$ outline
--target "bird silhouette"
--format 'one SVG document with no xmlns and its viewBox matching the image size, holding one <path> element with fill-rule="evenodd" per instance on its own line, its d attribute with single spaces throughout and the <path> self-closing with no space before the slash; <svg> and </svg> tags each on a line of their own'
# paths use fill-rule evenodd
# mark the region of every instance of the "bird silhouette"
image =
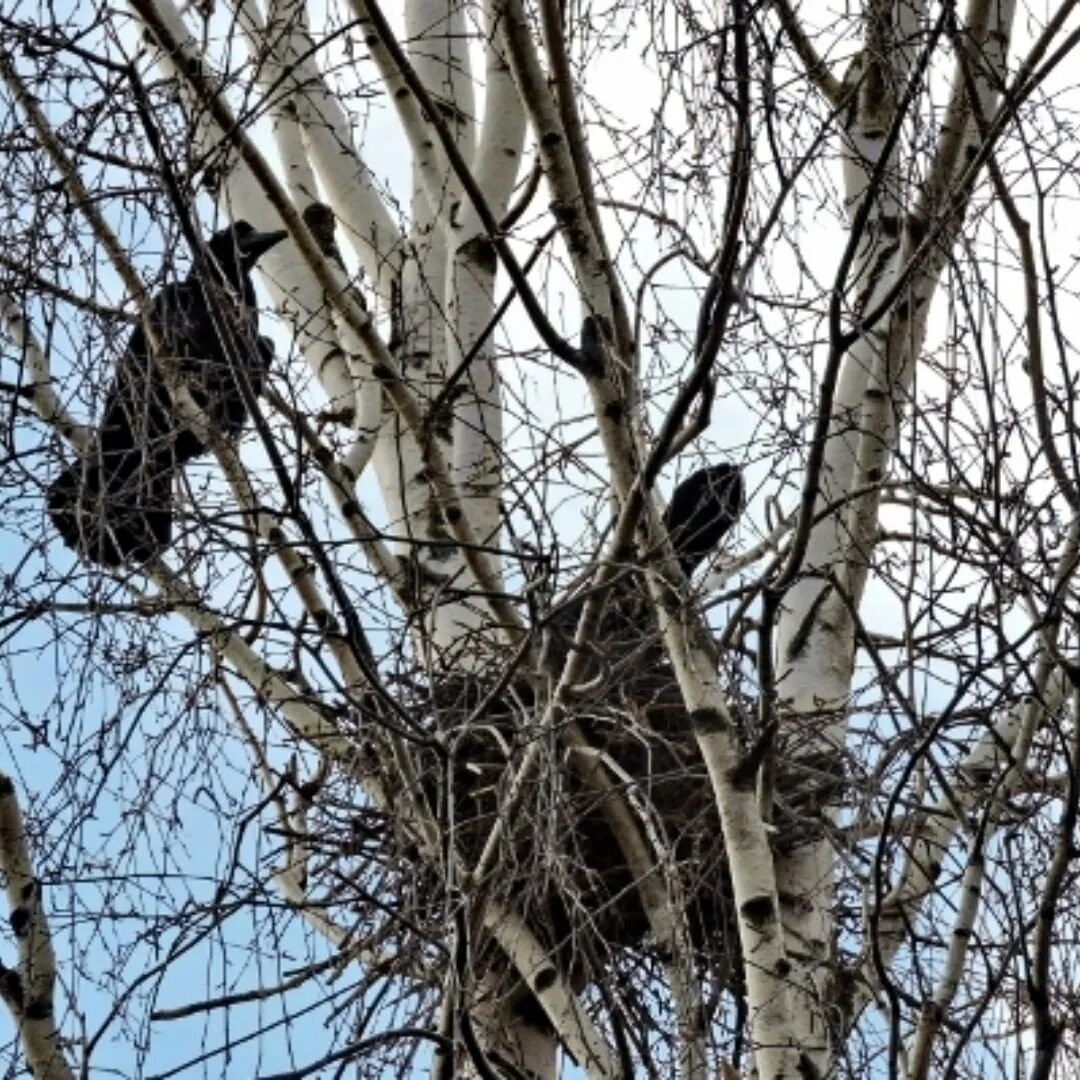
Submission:
<svg viewBox="0 0 1080 1080">
<path fill-rule="evenodd" d="M 238 436 L 248 418 L 244 384 L 253 395 L 261 392 L 273 355 L 272 342 L 259 336 L 255 292 L 249 274 L 260 256 L 288 235 L 283 231 L 259 232 L 244 220 L 214 234 L 184 281 L 166 286 L 153 300 L 150 322 L 166 354 L 154 362 L 141 324 L 136 328 L 118 361 L 102 419 L 87 455 L 64 469 L 49 488 L 48 506 L 52 521 L 67 545 L 89 560 L 110 567 L 126 563 L 141 564 L 160 553 L 172 541 L 172 482 L 178 469 L 208 448 L 179 416 L 159 366 L 161 359 L 169 364 L 214 427 L 229 439 Z"/>
<path fill-rule="evenodd" d="M 697 470 L 676 487 L 665 515 L 665 522 L 684 573 L 689 574 L 718 544 L 740 515 L 744 504 L 744 488 L 740 470 L 730 463 L 722 463 Z"/>
<path fill-rule="evenodd" d="M 632 561 L 618 574 L 607 593 L 604 605 L 587 647 L 594 656 L 584 667 L 583 679 L 591 679 L 604 667 L 609 675 L 608 685 L 616 685 L 636 697 L 641 682 L 655 682 L 657 668 L 666 664 L 652 602 L 648 596 L 642 569 Z M 663 518 L 682 570 L 688 577 L 717 546 L 741 514 L 744 504 L 744 487 L 740 470 L 733 464 L 721 463 L 697 470 L 676 487 Z M 550 635 L 549 655 L 560 668 L 572 641 L 588 594 L 578 594 L 558 608 L 549 623 Z"/>
</svg>

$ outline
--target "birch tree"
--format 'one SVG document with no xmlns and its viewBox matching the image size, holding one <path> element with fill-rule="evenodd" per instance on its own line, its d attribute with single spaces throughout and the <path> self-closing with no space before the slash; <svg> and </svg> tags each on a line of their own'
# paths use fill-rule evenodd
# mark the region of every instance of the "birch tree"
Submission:
<svg viewBox="0 0 1080 1080">
<path fill-rule="evenodd" d="M 837 11 L 786 1 L 587 4 L 546 0 L 376 0 L 87 3 L 74 11 L 10 0 L 0 10 L 2 518 L 0 865 L 10 916 L 0 955 L 12 1075 L 269 1076 L 1067 1076 L 1076 1074 L 1078 737 L 1075 718 L 1080 489 L 1075 393 L 1076 3 L 875 1 Z M 177 415 L 208 451 L 176 476 L 172 543 L 143 564 L 105 568 L 62 546 L 46 514 L 46 490 L 64 461 L 95 454 L 107 385 L 137 328 Z M 240 221 L 289 234 L 258 262 L 260 322 L 277 355 L 241 439 L 216 430 L 155 322 L 154 296 L 200 264 L 209 234 Z M 748 498 L 738 524 L 701 568 L 688 564 L 667 502 L 677 482 L 723 461 L 740 468 Z"/>
</svg>

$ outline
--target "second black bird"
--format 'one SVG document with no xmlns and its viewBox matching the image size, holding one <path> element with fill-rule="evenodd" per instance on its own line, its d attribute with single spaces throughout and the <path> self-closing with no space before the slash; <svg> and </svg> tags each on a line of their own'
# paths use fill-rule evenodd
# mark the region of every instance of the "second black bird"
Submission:
<svg viewBox="0 0 1080 1080">
<path fill-rule="evenodd" d="M 743 509 L 745 497 L 741 473 L 736 465 L 721 463 L 697 470 L 676 487 L 665 515 L 665 523 L 671 535 L 674 548 L 684 572 L 689 575 L 702 560 L 718 547 L 720 541 L 735 522 Z"/>
<path fill-rule="evenodd" d="M 90 560 L 106 566 L 144 562 L 161 552 L 172 541 L 172 482 L 178 468 L 208 449 L 194 431 L 180 419 L 158 364 L 169 363 L 215 428 L 228 438 L 238 436 L 248 418 L 247 393 L 260 394 L 272 355 L 271 342 L 259 336 L 254 289 L 249 275 L 258 258 L 287 235 L 284 231 L 258 232 L 244 220 L 212 236 L 205 252 L 200 253 L 186 280 L 166 286 L 153 300 L 152 325 L 166 355 L 154 362 L 141 324 L 134 332 L 117 364 L 101 424 L 86 457 L 68 466 L 50 486 L 48 502 L 51 519 L 66 543 Z"/>
<path fill-rule="evenodd" d="M 583 667 L 582 679 L 588 681 L 605 665 L 610 677 L 607 686 L 618 685 L 632 696 L 643 683 L 655 682 L 656 667 L 663 662 L 653 604 L 649 598 L 641 568 L 630 562 L 608 591 L 599 621 L 595 626 L 588 647 L 595 657 Z M 663 519 L 684 574 L 688 576 L 716 549 L 743 511 L 745 496 L 740 468 L 727 462 L 696 470 L 675 488 Z M 574 638 L 587 594 L 579 595 L 560 607 L 550 620 L 552 658 L 560 667 Z"/>
</svg>

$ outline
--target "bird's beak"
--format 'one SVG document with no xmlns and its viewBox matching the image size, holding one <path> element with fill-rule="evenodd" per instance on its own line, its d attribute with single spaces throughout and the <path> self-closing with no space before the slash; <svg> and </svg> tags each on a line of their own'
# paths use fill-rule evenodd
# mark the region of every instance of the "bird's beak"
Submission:
<svg viewBox="0 0 1080 1080">
<path fill-rule="evenodd" d="M 278 230 L 267 232 L 252 232 L 241 238 L 238 244 L 242 256 L 246 265 L 251 266 L 268 250 L 287 237 L 287 230 Z"/>
</svg>

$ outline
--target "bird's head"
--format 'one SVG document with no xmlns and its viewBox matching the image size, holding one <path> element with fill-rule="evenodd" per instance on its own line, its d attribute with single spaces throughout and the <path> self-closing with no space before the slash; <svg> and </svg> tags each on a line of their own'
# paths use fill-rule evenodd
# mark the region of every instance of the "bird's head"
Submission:
<svg viewBox="0 0 1080 1080">
<path fill-rule="evenodd" d="M 684 572 L 688 575 L 709 554 L 714 550 L 741 513 L 745 497 L 741 471 L 731 463 L 720 463 L 696 471 L 676 487 L 665 515 L 665 521 Z"/>
<path fill-rule="evenodd" d="M 222 275 L 230 282 L 237 282 L 240 277 L 247 275 L 261 256 L 288 235 L 285 230 L 260 232 L 244 219 L 212 235 L 209 241 L 208 249 Z"/>
</svg>

